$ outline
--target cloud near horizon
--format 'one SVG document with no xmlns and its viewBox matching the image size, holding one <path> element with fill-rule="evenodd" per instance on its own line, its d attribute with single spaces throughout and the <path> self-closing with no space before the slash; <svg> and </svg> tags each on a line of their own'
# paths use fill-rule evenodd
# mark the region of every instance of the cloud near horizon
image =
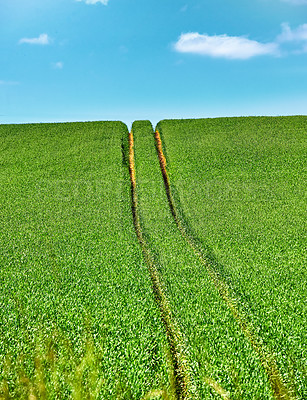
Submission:
<svg viewBox="0 0 307 400">
<path fill-rule="evenodd" d="M 85 2 L 85 4 L 91 4 L 89 5 L 95 4 L 102 3 L 100 4 L 107 5 L 109 1 L 110 0 L 77 0 L 75 1 L 81 2 Z"/>
<path fill-rule="evenodd" d="M 182 53 L 191 53 L 219 58 L 236 59 L 248 59 L 256 56 L 265 55 L 278 55 L 278 44 L 274 43 L 261 43 L 257 41 L 251 40 L 243 36 L 229 36 L 225 34 L 210 36 L 206 34 L 200 34 L 195 32 L 181 34 L 174 46 L 175 50 Z"/>
<path fill-rule="evenodd" d="M 29 44 L 42 45 L 46 45 L 50 44 L 50 40 L 49 36 L 45 33 L 41 34 L 36 38 L 23 38 L 19 40 L 19 44 Z"/>
</svg>

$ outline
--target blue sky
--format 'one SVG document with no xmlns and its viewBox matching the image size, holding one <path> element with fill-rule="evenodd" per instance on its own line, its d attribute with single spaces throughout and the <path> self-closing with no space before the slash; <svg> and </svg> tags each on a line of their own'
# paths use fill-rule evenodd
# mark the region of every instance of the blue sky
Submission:
<svg viewBox="0 0 307 400">
<path fill-rule="evenodd" d="M 128 124 L 137 119 L 149 119 L 154 123 L 165 118 L 183 118 L 252 115 L 287 115 L 306 114 L 307 106 L 307 0 L 95 0 L 0 0 L 0 123 L 41 122 L 97 120 L 122 120 Z"/>
</svg>

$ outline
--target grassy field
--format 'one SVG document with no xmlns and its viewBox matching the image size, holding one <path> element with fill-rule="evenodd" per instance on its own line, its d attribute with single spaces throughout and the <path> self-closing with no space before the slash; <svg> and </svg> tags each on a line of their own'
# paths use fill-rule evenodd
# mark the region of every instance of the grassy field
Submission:
<svg viewBox="0 0 307 400">
<path fill-rule="evenodd" d="M 226 282 L 260 338 L 274 356 L 285 380 L 295 389 L 297 396 L 302 399 L 307 397 L 306 366 L 307 359 L 306 316 L 306 185 L 306 143 L 307 117 L 257 118 L 227 118 L 202 120 L 162 121 L 158 126 L 163 142 L 172 194 L 181 220 L 195 243 L 202 248 L 204 256 L 219 273 L 222 279 Z"/>
<path fill-rule="evenodd" d="M 233 399 L 271 399 L 272 395 L 268 381 L 259 361 L 258 356 L 254 353 L 250 344 L 238 327 L 231 313 L 211 281 L 207 271 L 199 261 L 191 248 L 182 237 L 170 212 L 155 147 L 153 130 L 149 121 L 137 121 L 132 126 L 135 148 L 136 177 L 141 223 L 146 238 L 154 255 L 156 263 L 162 278 L 174 318 L 185 338 L 185 347 L 190 363 L 192 379 L 200 398 L 219 398 L 223 395 Z"/>
<path fill-rule="evenodd" d="M 128 140 L 128 131 L 124 123 L 97 123 L 43 124 L 0 127 L 0 182 L 1 186 L 0 281 L 0 366 L 1 398 L 42 398 L 55 399 L 74 398 L 139 399 L 152 389 L 162 389 L 168 382 L 165 332 L 152 293 L 151 283 L 134 230 L 131 211 L 129 173 L 122 154 L 122 139 Z"/>
<path fill-rule="evenodd" d="M 294 400 L 307 398 L 306 275 L 306 147 L 307 117 L 252 117 L 193 120 L 165 120 L 158 123 L 156 135 L 150 121 L 134 121 L 130 135 L 125 124 L 118 122 L 16 125 L 0 125 L 0 400 L 17 399 L 60 399 L 185 400 L 189 399 L 260 400 Z"/>
</svg>

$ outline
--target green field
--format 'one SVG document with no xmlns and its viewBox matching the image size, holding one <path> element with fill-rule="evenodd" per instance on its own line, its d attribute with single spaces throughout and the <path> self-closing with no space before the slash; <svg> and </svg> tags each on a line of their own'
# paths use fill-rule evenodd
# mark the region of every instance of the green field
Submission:
<svg viewBox="0 0 307 400">
<path fill-rule="evenodd" d="M 151 284 L 135 234 L 131 214 L 129 173 L 122 154 L 123 139 L 127 139 L 128 132 L 124 123 L 95 123 L 5 126 L 0 126 L 1 167 L 0 174 L 1 190 L 0 201 L 1 205 L 0 302 L 1 313 L 0 332 L 0 347 L 1 379 L 7 381 L 12 398 L 28 398 L 32 385 L 37 398 L 44 398 L 39 382 L 44 381 L 49 398 L 69 398 L 69 393 L 74 393 L 75 398 L 85 398 L 92 390 L 92 398 L 140 398 L 152 389 L 161 388 L 167 381 L 164 332 L 152 293 Z M 34 366 L 38 357 L 43 365 L 34 374 Z M 4 368 L 5 357 L 8 353 L 13 364 Z M 100 396 L 94 396 L 94 391 L 101 385 Z M 78 376 L 84 368 L 83 377 Z M 5 392 L 4 382 L 1 390 Z"/>
<path fill-rule="evenodd" d="M 307 117 L 250 117 L 192 120 L 165 120 L 156 125 L 163 141 L 160 149 L 150 121 L 134 121 L 130 137 L 126 125 L 120 122 L 14 125 L 0 125 L 0 310 L 0 399 L 232 399 L 303 399 L 307 397 L 306 276 L 306 147 Z M 166 158 L 166 171 L 161 169 L 161 150 Z"/>
<path fill-rule="evenodd" d="M 307 354 L 306 319 L 306 147 L 307 117 L 259 118 L 225 118 L 208 120 L 162 121 L 158 126 L 163 141 L 172 192 L 180 217 L 189 233 L 203 250 L 204 256 L 219 273 L 221 277 L 228 285 L 260 338 L 274 356 L 285 381 L 292 383 L 299 398 L 305 398 L 307 394 L 306 369 Z"/>
</svg>

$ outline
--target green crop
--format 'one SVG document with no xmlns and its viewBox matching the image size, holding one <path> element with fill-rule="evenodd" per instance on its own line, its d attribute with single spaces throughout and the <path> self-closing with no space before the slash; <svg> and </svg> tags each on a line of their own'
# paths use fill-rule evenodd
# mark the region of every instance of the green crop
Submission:
<svg viewBox="0 0 307 400">
<path fill-rule="evenodd" d="M 305 239 L 306 197 L 306 143 L 307 117 L 256 117 L 252 118 L 230 118 L 199 120 L 167 120 L 157 124 L 162 135 L 172 193 L 179 213 L 189 233 L 202 248 L 207 258 L 227 283 L 259 336 L 276 359 L 285 381 L 296 391 L 298 397 L 304 399 L 307 395 L 306 368 L 307 364 L 306 309 L 306 264 Z"/>
<path fill-rule="evenodd" d="M 122 122 L 13 125 L 0 125 L 0 400 L 17 399 L 83 399 L 186 400 L 190 399 L 263 400 L 294 400 L 307 398 L 306 275 L 305 229 L 306 209 L 306 147 L 307 117 L 250 117 L 191 120 L 166 120 L 159 122 L 156 135 L 149 121 L 134 121 L 131 134 Z"/>
<path fill-rule="evenodd" d="M 153 298 L 150 280 L 134 230 L 131 212 L 129 172 L 122 153 L 123 140 L 128 134 L 126 126 L 118 122 L 0 126 L 0 183 L 1 187 L 0 280 L 0 382 L 3 398 L 31 398 L 76 398 L 139 399 L 151 390 L 163 388 L 167 383 L 166 341 L 158 310 Z"/>
<path fill-rule="evenodd" d="M 256 354 L 248 341 L 240 330 L 234 318 L 211 281 L 208 272 L 200 262 L 189 245 L 182 237 L 171 214 L 168 204 L 159 164 L 155 150 L 155 142 L 151 124 L 147 121 L 137 121 L 132 125 L 135 147 L 136 179 L 138 192 L 138 200 L 141 223 L 145 235 L 154 255 L 157 266 L 164 282 L 166 292 L 175 320 L 185 337 L 185 346 L 196 391 L 201 398 L 219 398 L 223 395 L 230 399 L 268 399 L 272 396 L 268 380 Z"/>
</svg>

